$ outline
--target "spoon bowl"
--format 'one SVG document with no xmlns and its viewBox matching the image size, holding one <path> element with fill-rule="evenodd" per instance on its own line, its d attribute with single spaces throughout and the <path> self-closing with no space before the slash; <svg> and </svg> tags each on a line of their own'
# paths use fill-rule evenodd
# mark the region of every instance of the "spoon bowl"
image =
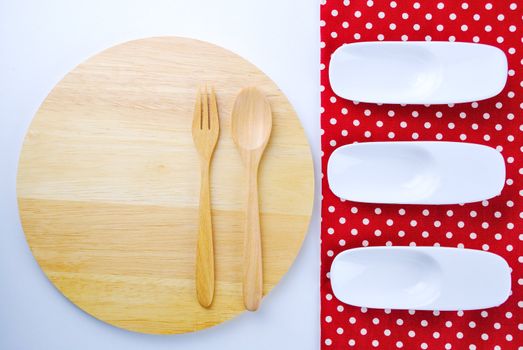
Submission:
<svg viewBox="0 0 523 350">
<path fill-rule="evenodd" d="M 250 151 L 259 150 L 263 151 L 269 139 L 272 127 L 272 115 L 269 103 L 261 91 L 254 87 L 250 87 L 242 90 L 237 97 L 232 113 L 232 137 L 238 148 L 246 152 Z"/>
</svg>

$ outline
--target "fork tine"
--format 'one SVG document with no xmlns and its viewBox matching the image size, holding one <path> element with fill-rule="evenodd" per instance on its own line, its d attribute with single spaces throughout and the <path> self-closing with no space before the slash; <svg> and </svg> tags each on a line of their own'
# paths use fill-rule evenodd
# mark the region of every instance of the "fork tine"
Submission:
<svg viewBox="0 0 523 350">
<path fill-rule="evenodd" d="M 196 98 L 193 119 L 193 129 L 201 129 L 202 127 L 202 123 L 201 102 L 201 92 L 199 87 L 197 93 Z"/>
<path fill-rule="evenodd" d="M 217 103 L 215 92 L 213 87 L 211 87 L 210 98 L 209 107 L 210 105 L 210 118 L 212 127 L 216 129 L 219 129 L 219 119 Z"/>
<path fill-rule="evenodd" d="M 202 123 L 202 129 L 206 128 L 210 129 L 209 111 L 208 98 L 207 86 L 205 86 L 203 96 L 203 104 Z"/>
</svg>

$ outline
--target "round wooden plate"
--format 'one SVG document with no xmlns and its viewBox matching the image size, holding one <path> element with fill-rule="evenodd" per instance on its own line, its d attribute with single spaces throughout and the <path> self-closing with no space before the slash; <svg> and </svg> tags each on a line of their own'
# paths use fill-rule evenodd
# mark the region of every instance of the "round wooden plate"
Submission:
<svg viewBox="0 0 523 350">
<path fill-rule="evenodd" d="M 38 263 L 51 281 L 67 298 L 91 315 L 116 326 L 139 332 L 165 334 L 189 332 L 216 325 L 244 311 L 242 292 L 243 213 L 245 205 L 245 177 L 239 154 L 232 141 L 230 131 L 230 115 L 235 97 L 242 87 L 256 86 L 266 94 L 273 110 L 273 132 L 260 168 L 260 198 L 264 278 L 264 294 L 268 293 L 287 271 L 298 253 L 307 230 L 313 203 L 313 163 L 306 136 L 290 103 L 274 83 L 256 67 L 235 54 L 211 44 L 186 38 L 162 37 L 131 41 L 106 50 L 76 67 L 53 89 L 36 114 L 24 143 L 19 165 L 17 189 L 21 219 L 28 242 Z M 214 232 L 216 285 L 214 301 L 210 309 L 201 308 L 196 298 L 194 277 L 199 195 L 199 164 L 191 133 L 192 116 L 197 88 L 203 84 L 213 86 L 217 94 L 220 117 L 220 136 L 212 165 L 211 186 Z"/>
</svg>

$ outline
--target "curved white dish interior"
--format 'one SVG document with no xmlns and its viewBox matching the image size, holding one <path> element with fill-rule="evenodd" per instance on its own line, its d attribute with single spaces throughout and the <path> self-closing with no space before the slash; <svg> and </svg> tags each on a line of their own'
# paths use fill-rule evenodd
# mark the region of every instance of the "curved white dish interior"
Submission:
<svg viewBox="0 0 523 350">
<path fill-rule="evenodd" d="M 472 143 L 419 141 L 420 142 L 382 142 L 356 143 L 337 148 L 329 158 L 327 170 L 329 187 L 334 194 L 343 199 L 359 202 L 399 204 L 456 204 L 480 201 L 499 195 L 505 183 L 505 166 L 504 159 L 498 151 L 490 147 Z"/>
<path fill-rule="evenodd" d="M 511 288 L 510 269 L 506 261 L 498 255 L 478 250 L 434 247 L 370 247 L 347 250 L 337 255 L 331 266 L 330 278 L 334 296 L 344 303 L 360 307 L 398 309 L 431 310 L 466 310 L 481 309 L 498 306 L 507 300 Z"/>
<path fill-rule="evenodd" d="M 329 69 L 330 84 L 335 94 L 343 98 L 363 102 L 401 104 L 443 104 L 475 101 L 484 99 L 497 95 L 505 85 L 507 77 L 507 60 L 504 52 L 493 46 L 481 44 L 454 42 L 362 42 L 342 45 L 332 54 Z"/>
</svg>

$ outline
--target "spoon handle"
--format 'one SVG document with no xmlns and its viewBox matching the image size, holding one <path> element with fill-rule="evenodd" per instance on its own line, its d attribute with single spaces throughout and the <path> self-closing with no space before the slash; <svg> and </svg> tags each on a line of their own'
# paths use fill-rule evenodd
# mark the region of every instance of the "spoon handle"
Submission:
<svg viewBox="0 0 523 350">
<path fill-rule="evenodd" d="M 263 285 L 261 239 L 259 210 L 258 191 L 258 183 L 257 179 L 258 168 L 257 164 L 249 167 L 248 176 L 247 203 L 245 223 L 244 254 L 243 296 L 246 309 L 250 311 L 257 311 L 262 297 Z"/>
<path fill-rule="evenodd" d="M 209 307 L 212 303 L 214 292 L 214 264 L 213 241 L 210 196 L 210 183 L 209 178 L 210 166 L 209 162 L 202 162 L 201 177 L 200 202 L 199 207 L 199 230 L 197 242 L 196 261 L 196 287 L 197 297 L 200 304 L 205 307 Z"/>
</svg>

